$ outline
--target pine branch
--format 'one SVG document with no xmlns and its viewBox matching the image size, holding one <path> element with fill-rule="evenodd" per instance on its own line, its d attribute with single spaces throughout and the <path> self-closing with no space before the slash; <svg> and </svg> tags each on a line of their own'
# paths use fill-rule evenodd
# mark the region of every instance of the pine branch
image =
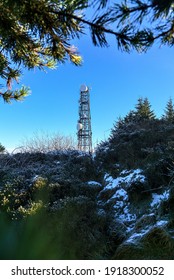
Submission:
<svg viewBox="0 0 174 280">
<path fill-rule="evenodd" d="M 113 30 L 104 26 L 104 24 L 108 22 L 108 23 L 114 19 L 110 20 L 107 16 L 111 13 L 109 12 L 102 16 L 102 18 L 99 18 L 92 22 L 76 15 L 67 13 L 68 12 L 63 11 L 59 12 L 60 11 L 53 11 L 55 14 L 64 16 L 68 18 L 72 18 L 76 20 L 76 21 L 84 24 L 90 27 L 91 29 L 92 38 L 94 45 L 103 47 L 104 46 L 108 46 L 107 39 L 106 41 L 105 34 L 107 34 L 114 35 L 116 38 L 118 43 L 118 47 L 124 49 L 122 50 L 127 51 L 129 52 L 131 47 L 133 47 L 137 50 L 142 51 L 140 50 L 145 49 L 146 45 L 148 47 L 152 44 L 154 40 L 153 35 L 148 29 L 146 30 L 139 31 L 135 34 L 129 33 L 130 29 L 126 27 L 119 32 Z M 102 21 L 103 18 L 103 23 Z"/>
<path fill-rule="evenodd" d="M 18 90 L 13 91 L 9 90 L 8 90 L 3 93 L 4 92 L 0 92 L 0 95 L 3 99 L 5 103 L 9 103 L 9 104 L 13 101 L 11 100 L 19 101 L 23 101 L 25 97 L 29 95 L 30 93 L 30 89 L 28 87 L 22 86 L 22 88 Z"/>
</svg>

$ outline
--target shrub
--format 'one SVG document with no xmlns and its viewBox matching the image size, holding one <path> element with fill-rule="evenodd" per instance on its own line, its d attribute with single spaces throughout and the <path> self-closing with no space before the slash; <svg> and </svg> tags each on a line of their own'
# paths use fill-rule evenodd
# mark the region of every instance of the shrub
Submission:
<svg viewBox="0 0 174 280">
<path fill-rule="evenodd" d="M 0 235 L 0 244 L 1 248 L 0 255 L 0 259 L 83 259 L 100 258 L 104 255 L 107 245 L 105 232 L 107 221 L 107 217 L 98 215 L 96 204 L 86 197 L 80 196 L 79 197 L 67 198 L 57 201 L 57 205 L 53 204 L 49 209 L 44 206 L 41 201 L 36 203 L 31 203 L 30 208 L 20 206 L 17 211 L 19 215 L 23 215 L 23 219 L 14 220 L 10 220 L 1 214 L 0 219 L 1 232 Z M 11 238 L 10 242 L 8 243 L 7 235 Z"/>
<path fill-rule="evenodd" d="M 38 152 L 43 153 L 47 153 L 51 151 L 62 151 L 75 149 L 77 146 L 76 142 L 73 138 L 72 136 L 64 136 L 58 133 L 52 134 L 50 134 L 42 132 L 43 133 L 35 133 L 34 137 L 30 139 L 27 139 L 22 143 L 21 152 L 26 152 L 33 153 Z"/>
<path fill-rule="evenodd" d="M 174 240 L 166 230 L 160 227 L 152 227 L 139 241 L 131 243 L 132 242 L 126 242 L 120 245 L 116 251 L 114 257 L 114 259 L 120 259 L 124 260 L 141 259 L 152 260 L 157 259 L 161 260 L 162 259 L 173 259 L 174 257 Z"/>
</svg>

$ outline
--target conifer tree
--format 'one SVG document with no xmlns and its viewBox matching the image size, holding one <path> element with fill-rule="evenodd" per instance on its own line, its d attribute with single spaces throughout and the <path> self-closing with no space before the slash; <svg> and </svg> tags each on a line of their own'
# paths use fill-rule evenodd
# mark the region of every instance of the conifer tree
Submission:
<svg viewBox="0 0 174 280">
<path fill-rule="evenodd" d="M 151 111 L 151 105 L 148 99 L 149 98 L 139 98 L 138 101 L 137 105 L 135 106 L 136 110 L 135 112 L 136 120 L 141 120 L 139 121 L 144 120 L 153 119 L 155 118 L 155 114 L 154 113 L 152 109 Z"/>
<path fill-rule="evenodd" d="M 123 127 L 124 125 L 124 119 L 121 117 L 119 117 L 114 126 L 114 129 L 119 129 Z"/>
<path fill-rule="evenodd" d="M 134 110 L 130 110 L 130 112 L 125 116 L 124 121 L 126 123 L 134 122 L 135 121 L 135 117 L 136 115 Z"/>
<path fill-rule="evenodd" d="M 142 97 L 140 98 L 139 98 L 135 107 L 135 110 L 130 110 L 128 114 L 123 118 L 119 117 L 118 119 L 111 130 L 110 138 L 108 139 L 113 139 L 120 129 L 127 130 L 127 125 L 132 124 L 136 126 L 139 122 L 147 120 L 152 120 L 156 118 L 156 117 L 153 110 L 151 110 L 151 105 L 147 97 L 143 99 Z"/>
<path fill-rule="evenodd" d="M 5 148 L 0 142 L 0 153 L 4 153 L 6 149 Z"/>
<path fill-rule="evenodd" d="M 169 101 L 168 101 L 165 109 L 164 112 L 165 113 L 162 118 L 167 121 L 173 123 L 174 123 L 174 107 L 172 99 L 170 97 Z"/>
</svg>

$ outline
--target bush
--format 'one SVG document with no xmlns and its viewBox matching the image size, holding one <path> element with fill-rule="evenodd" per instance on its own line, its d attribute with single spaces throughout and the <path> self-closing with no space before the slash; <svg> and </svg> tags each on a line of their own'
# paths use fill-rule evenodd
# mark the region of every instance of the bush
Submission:
<svg viewBox="0 0 174 280">
<path fill-rule="evenodd" d="M 171 235 L 164 229 L 160 227 L 154 226 L 143 236 L 141 238 L 139 241 L 131 243 L 132 242 L 126 242 L 120 245 L 116 251 L 115 256 L 114 254 L 114 259 L 126 259 L 124 260 L 141 259 L 152 260 L 157 259 L 161 260 L 170 259 L 174 259 L 174 241 Z"/>
<path fill-rule="evenodd" d="M 106 243 L 105 231 L 107 222 L 107 217 L 98 215 L 96 204 L 91 200 L 86 197 L 79 196 L 72 198 L 67 197 L 48 208 L 43 205 L 41 201 L 36 203 L 32 203 L 30 208 L 20 206 L 17 211 L 24 218 L 16 220 L 11 220 L 1 213 L 0 218 L 1 233 L 0 234 L 0 244 L 1 248 L 0 255 L 0 259 L 87 259 L 100 258 L 104 255 L 107 248 Z"/>
<path fill-rule="evenodd" d="M 58 133 L 52 134 L 45 133 L 41 132 L 43 133 L 36 133 L 33 138 L 29 139 L 27 139 L 22 143 L 21 152 L 25 152 L 34 153 L 36 152 L 45 153 L 52 151 L 62 151 L 75 149 L 77 146 L 76 142 L 73 138 L 72 136 L 64 136 Z"/>
</svg>

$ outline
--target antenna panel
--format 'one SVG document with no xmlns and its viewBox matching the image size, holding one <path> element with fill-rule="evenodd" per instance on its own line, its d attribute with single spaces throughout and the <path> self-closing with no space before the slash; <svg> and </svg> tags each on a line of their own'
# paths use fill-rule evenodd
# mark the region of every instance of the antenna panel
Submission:
<svg viewBox="0 0 174 280">
<path fill-rule="evenodd" d="M 81 92 L 85 92 L 88 91 L 88 87 L 87 86 L 83 84 L 82 86 L 81 84 L 80 90 Z"/>
</svg>

